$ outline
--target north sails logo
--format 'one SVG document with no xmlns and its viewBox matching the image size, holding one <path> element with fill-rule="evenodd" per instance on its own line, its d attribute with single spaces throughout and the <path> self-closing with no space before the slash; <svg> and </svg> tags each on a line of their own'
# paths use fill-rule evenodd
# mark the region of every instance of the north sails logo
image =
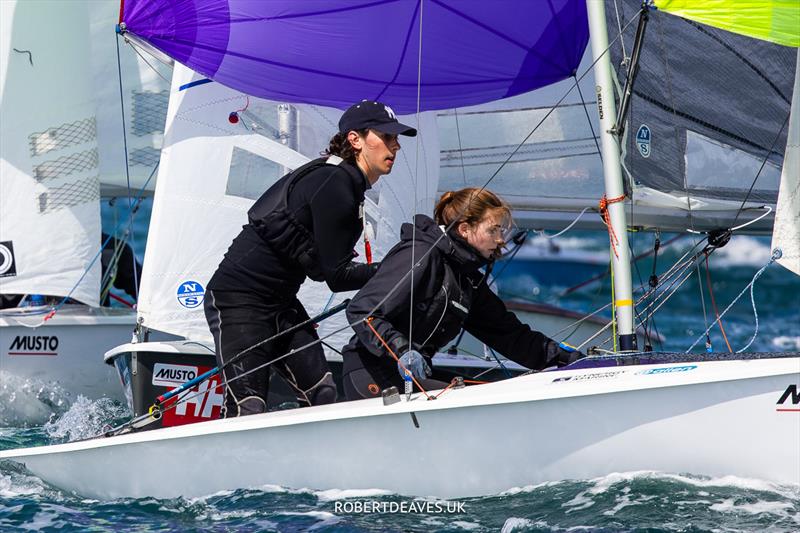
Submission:
<svg viewBox="0 0 800 533">
<path fill-rule="evenodd" d="M 190 309 L 198 307 L 203 302 L 204 296 L 204 287 L 199 282 L 193 281 L 187 281 L 181 283 L 177 290 L 177 299 L 180 305 L 186 308 Z"/>
<path fill-rule="evenodd" d="M 800 412 L 800 392 L 797 385 L 792 384 L 787 387 L 777 402 L 778 407 L 776 407 L 776 411 L 781 412 Z M 797 407 L 779 407 L 786 405 L 787 400 L 790 400 L 792 405 Z"/>
<path fill-rule="evenodd" d="M 17 274 L 14 254 L 13 243 L 12 241 L 4 241 L 0 243 L 0 278 L 5 277 L 16 276 Z"/>
<path fill-rule="evenodd" d="M 59 340 L 57 336 L 45 336 L 17 335 L 8 349 L 8 355 L 21 356 L 29 355 L 34 356 L 38 355 L 45 356 L 58 356 L 57 352 L 59 344 Z"/>
</svg>

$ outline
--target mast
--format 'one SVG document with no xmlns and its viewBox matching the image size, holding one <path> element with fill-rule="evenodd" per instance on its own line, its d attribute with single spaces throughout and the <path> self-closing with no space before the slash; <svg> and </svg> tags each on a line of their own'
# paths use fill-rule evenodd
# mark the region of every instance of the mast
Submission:
<svg viewBox="0 0 800 533">
<path fill-rule="evenodd" d="M 610 57 L 606 50 L 608 46 L 608 39 L 604 0 L 586 0 L 593 59 L 596 63 L 594 68 L 597 102 L 601 128 L 600 134 L 606 196 L 610 200 L 622 197 L 624 193 L 618 138 L 612 133 L 615 127 L 616 109 Z M 608 205 L 609 236 L 612 242 L 612 252 L 611 256 L 616 314 L 620 351 L 637 350 L 634 326 L 633 300 L 629 251 L 624 203 L 618 200 Z"/>
</svg>

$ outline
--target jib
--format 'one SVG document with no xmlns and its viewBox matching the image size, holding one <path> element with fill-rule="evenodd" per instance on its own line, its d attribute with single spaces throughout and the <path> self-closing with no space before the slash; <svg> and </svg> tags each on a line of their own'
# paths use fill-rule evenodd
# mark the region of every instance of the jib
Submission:
<svg viewBox="0 0 800 533">
<path fill-rule="evenodd" d="M 154 378 L 177 382 L 184 382 L 195 378 L 197 373 L 193 370 L 179 369 L 173 368 L 161 368 Z"/>
<path fill-rule="evenodd" d="M 24 350 L 33 351 L 42 350 L 57 351 L 59 343 L 58 337 L 54 336 L 16 336 L 9 349 L 9 350 Z"/>
<path fill-rule="evenodd" d="M 776 404 L 784 404 L 785 401 L 791 397 L 791 403 L 795 405 L 800 404 L 800 392 L 798 392 L 798 386 L 793 384 L 788 386 Z"/>
</svg>

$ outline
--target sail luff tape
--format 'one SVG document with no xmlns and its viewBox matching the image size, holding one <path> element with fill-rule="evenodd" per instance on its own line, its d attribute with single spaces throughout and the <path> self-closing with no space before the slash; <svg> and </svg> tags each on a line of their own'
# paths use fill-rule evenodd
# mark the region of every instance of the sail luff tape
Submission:
<svg viewBox="0 0 800 533">
<path fill-rule="evenodd" d="M 622 300 L 616 300 L 615 303 L 616 307 L 631 306 L 633 305 L 633 303 L 632 299 L 626 299 Z"/>
</svg>

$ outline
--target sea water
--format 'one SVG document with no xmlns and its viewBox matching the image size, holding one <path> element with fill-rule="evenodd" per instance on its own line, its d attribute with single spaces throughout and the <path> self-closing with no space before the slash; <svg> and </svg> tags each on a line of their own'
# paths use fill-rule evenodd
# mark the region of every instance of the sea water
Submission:
<svg viewBox="0 0 800 533">
<path fill-rule="evenodd" d="M 0 465 L 0 531 L 283 531 L 479 531 L 698 531 L 732 532 L 745 531 L 800 532 L 800 486 L 785 486 L 762 480 L 731 477 L 709 478 L 686 473 L 622 472 L 592 479 L 568 480 L 523 487 L 509 487 L 504 492 L 484 497 L 444 501 L 433 498 L 408 498 L 377 489 L 360 491 L 350 487 L 321 491 L 311 487 L 262 486 L 207 495 L 199 498 L 90 500 L 55 488 L 16 465 L 7 462 Z M 50 444 L 91 437 L 109 424 L 126 420 L 127 409 L 111 401 L 80 398 L 68 405 L 59 391 L 29 383 L 18 383 L 3 379 L 0 385 L 0 449 Z M 800 280 L 774 263 L 756 283 L 754 292 L 759 331 L 748 351 L 800 351 Z M 665 337 L 663 349 L 685 351 L 716 317 L 707 289 L 704 269 L 692 276 L 655 319 L 655 330 Z M 768 238 L 737 237 L 710 258 L 715 303 L 720 314 L 770 257 Z M 608 279 L 586 290 L 563 295 L 567 287 L 543 287 L 524 277 L 500 280 L 505 297 L 553 303 L 584 312 L 603 306 L 609 295 Z M 743 348 L 757 331 L 749 292 L 721 320 L 733 350 Z M 33 413 L 31 420 L 4 420 L 1 413 L 7 400 L 43 399 L 52 406 L 51 412 Z M 571 233 L 560 245 L 600 251 L 606 245 L 603 234 Z M 679 257 L 693 242 L 679 243 L 660 252 L 657 264 L 659 271 Z M 645 285 L 653 267 L 650 259 L 634 268 L 635 285 Z M 633 238 L 636 253 L 652 247 L 652 233 Z M 712 347 L 719 352 L 727 349 L 718 326 L 711 332 Z M 492 452 L 502 454 L 504 443 L 499 437 Z M 143 254 L 143 231 L 136 252 Z M 704 340 L 694 350 L 703 351 Z M 701 299 L 699 285 L 706 291 Z"/>
</svg>

